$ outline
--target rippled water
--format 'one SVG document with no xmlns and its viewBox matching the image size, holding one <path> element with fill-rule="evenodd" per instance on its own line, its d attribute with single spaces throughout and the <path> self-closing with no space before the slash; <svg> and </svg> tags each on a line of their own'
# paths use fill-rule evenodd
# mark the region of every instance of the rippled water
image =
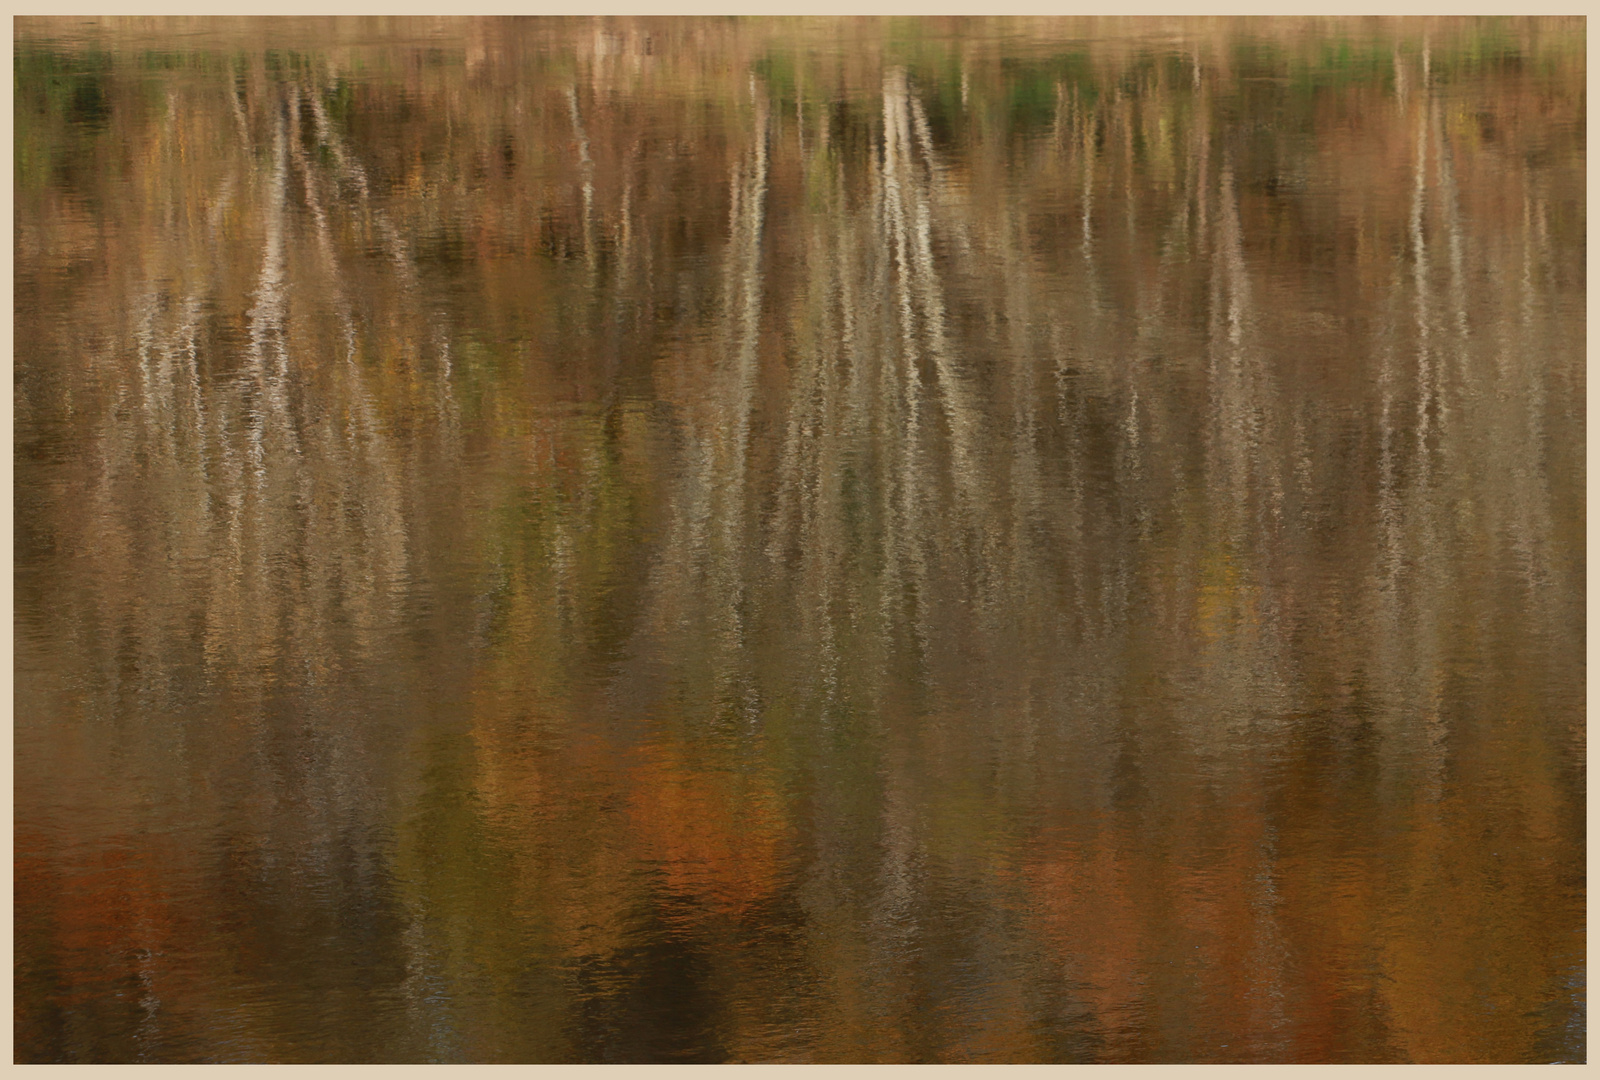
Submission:
<svg viewBox="0 0 1600 1080">
<path fill-rule="evenodd" d="M 96 21 L 19 19 L 15 29 L 15 1041 L 19 1061 L 1567 1061 L 1585 1059 L 1585 42 L 1583 21 Z"/>
</svg>

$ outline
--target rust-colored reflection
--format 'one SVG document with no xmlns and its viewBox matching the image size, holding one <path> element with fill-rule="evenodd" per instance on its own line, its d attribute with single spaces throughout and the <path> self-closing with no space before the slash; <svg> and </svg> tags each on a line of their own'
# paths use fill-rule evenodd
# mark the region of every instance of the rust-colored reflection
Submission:
<svg viewBox="0 0 1600 1080">
<path fill-rule="evenodd" d="M 1542 1062 L 1584 1060 L 1584 24 L 1573 20 L 22 20 L 15 28 L 15 1037 L 18 1061 Z"/>
</svg>

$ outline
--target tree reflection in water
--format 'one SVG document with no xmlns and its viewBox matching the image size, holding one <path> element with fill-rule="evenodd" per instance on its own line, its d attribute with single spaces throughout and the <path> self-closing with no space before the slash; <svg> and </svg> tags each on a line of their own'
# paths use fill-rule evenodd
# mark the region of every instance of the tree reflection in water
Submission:
<svg viewBox="0 0 1600 1080">
<path fill-rule="evenodd" d="M 1584 34 L 1579 21 L 22 20 L 15 45 L 16 1041 L 19 1061 L 1537 1061 L 1584 1059 Z"/>
</svg>

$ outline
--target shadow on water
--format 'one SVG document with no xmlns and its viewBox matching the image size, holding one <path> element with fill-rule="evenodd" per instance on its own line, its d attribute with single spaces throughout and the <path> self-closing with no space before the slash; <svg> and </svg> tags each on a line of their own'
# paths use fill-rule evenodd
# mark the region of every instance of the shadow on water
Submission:
<svg viewBox="0 0 1600 1080">
<path fill-rule="evenodd" d="M 713 966 L 707 954 L 717 946 L 684 928 L 684 902 L 665 899 L 644 912 L 635 935 L 639 941 L 605 958 L 580 961 L 569 975 L 578 1004 L 571 1037 L 576 1060 L 612 1064 L 725 1062 L 729 1057 L 717 1030 L 721 1005 Z"/>
</svg>

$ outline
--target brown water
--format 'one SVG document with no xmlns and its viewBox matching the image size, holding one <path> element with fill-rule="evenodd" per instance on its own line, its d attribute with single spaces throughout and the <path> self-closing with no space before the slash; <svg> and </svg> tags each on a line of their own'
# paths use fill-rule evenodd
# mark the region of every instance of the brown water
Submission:
<svg viewBox="0 0 1600 1080">
<path fill-rule="evenodd" d="M 1583 1061 L 1585 1027 L 1585 31 L 1581 21 L 120 21 L 18 19 L 15 29 L 15 1054 L 20 1061 Z"/>
</svg>

